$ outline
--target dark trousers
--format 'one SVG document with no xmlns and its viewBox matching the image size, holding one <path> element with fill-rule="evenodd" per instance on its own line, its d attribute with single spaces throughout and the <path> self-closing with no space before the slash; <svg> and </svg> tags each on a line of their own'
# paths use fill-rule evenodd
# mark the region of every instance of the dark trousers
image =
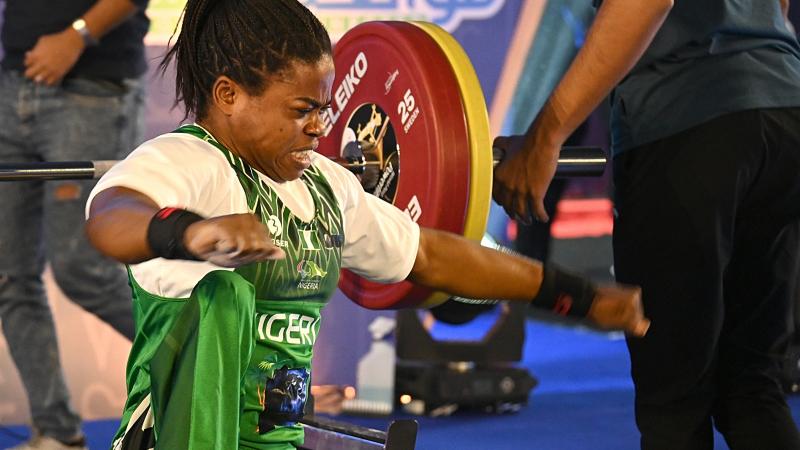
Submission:
<svg viewBox="0 0 800 450">
<path fill-rule="evenodd" d="M 712 423 L 723 435 L 731 449 L 800 449 L 800 437 L 776 378 L 792 332 L 792 299 L 798 272 L 798 250 L 800 246 L 800 108 L 743 111 L 731 113 L 665 139 L 624 152 L 614 159 L 615 207 L 614 254 L 617 281 L 642 286 L 645 313 L 653 322 L 645 339 L 628 339 L 636 397 L 636 418 L 643 450 L 713 449 Z"/>
</svg>

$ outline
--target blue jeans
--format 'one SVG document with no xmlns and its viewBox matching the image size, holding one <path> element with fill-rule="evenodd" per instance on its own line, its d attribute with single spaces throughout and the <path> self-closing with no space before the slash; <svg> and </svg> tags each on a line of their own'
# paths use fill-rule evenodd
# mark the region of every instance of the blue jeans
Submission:
<svg viewBox="0 0 800 450">
<path fill-rule="evenodd" d="M 0 315 L 6 340 L 27 392 L 34 426 L 40 434 L 63 440 L 80 433 L 80 419 L 71 408 L 61 369 L 53 319 L 47 301 L 42 278 L 45 262 L 49 262 L 56 282 L 68 297 L 130 339 L 134 332 L 130 292 L 124 267 L 102 256 L 93 249 L 84 235 L 84 207 L 94 181 L 63 180 L 49 181 L 0 182 L 0 209 L 4 216 L 0 230 Z M 2 71 L 0 78 L 0 162 L 24 162 L 119 159 L 142 140 L 144 91 L 141 79 L 118 82 L 73 78 L 64 80 L 60 86 L 50 87 L 35 84 L 17 72 Z"/>
</svg>

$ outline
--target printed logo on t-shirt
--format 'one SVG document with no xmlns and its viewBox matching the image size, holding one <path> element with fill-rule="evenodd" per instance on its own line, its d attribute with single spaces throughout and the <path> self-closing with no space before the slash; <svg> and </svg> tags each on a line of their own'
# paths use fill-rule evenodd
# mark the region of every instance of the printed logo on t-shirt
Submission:
<svg viewBox="0 0 800 450">
<path fill-rule="evenodd" d="M 279 237 L 282 233 L 283 228 L 281 223 L 279 219 L 276 215 L 270 215 L 268 219 L 267 224 L 270 234 L 274 237 Z"/>
<path fill-rule="evenodd" d="M 282 224 L 278 216 L 274 215 L 270 215 L 267 221 L 267 225 L 273 244 L 279 247 L 288 247 L 288 241 L 280 238 L 283 230 Z"/>
<path fill-rule="evenodd" d="M 300 230 L 301 242 L 304 250 L 319 250 L 319 248 L 315 245 L 314 240 L 315 234 L 315 230 Z"/>
<path fill-rule="evenodd" d="M 344 236 L 341 234 L 335 234 L 325 233 L 323 237 L 323 243 L 326 248 L 341 248 L 344 243 Z"/>
<path fill-rule="evenodd" d="M 323 270 L 317 263 L 312 260 L 301 260 L 297 265 L 297 271 L 300 276 L 300 280 L 298 283 L 297 288 L 302 289 L 307 289 L 312 290 L 319 289 L 320 281 L 327 276 L 327 271 Z"/>
<path fill-rule="evenodd" d="M 309 345 L 313 345 L 316 339 L 316 322 L 320 319 L 300 314 L 288 314 L 284 313 L 270 314 L 257 313 L 256 316 L 256 326 L 259 339 L 282 343 L 298 345 L 304 344 Z"/>
<path fill-rule="evenodd" d="M 284 426 L 291 426 L 303 417 L 308 391 L 309 371 L 305 368 L 290 368 L 284 366 L 276 370 L 271 378 L 267 379 L 263 391 L 258 385 L 259 402 L 264 409 L 259 414 L 259 422 L 258 431 L 260 435 L 273 430 L 279 425 Z"/>
</svg>

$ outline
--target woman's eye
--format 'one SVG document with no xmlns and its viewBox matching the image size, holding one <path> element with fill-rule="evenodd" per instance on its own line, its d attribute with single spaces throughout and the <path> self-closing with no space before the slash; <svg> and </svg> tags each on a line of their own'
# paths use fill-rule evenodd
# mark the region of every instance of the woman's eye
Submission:
<svg viewBox="0 0 800 450">
<path fill-rule="evenodd" d="M 328 112 L 331 108 L 329 104 L 325 106 L 317 107 L 314 106 L 305 108 L 296 108 L 297 113 L 301 116 L 305 116 L 312 113 L 316 112 L 317 114 L 321 116 Z"/>
</svg>

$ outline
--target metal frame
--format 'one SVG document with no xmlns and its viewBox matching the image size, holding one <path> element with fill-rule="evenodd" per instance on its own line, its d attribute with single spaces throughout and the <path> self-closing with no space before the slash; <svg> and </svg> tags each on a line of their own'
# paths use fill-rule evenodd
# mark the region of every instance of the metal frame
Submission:
<svg viewBox="0 0 800 450">
<path fill-rule="evenodd" d="M 414 450 L 418 428 L 416 420 L 396 420 L 391 423 L 386 432 L 337 421 L 318 416 L 311 415 L 303 418 L 300 423 L 304 427 L 305 435 L 305 440 L 301 450 Z"/>
</svg>

